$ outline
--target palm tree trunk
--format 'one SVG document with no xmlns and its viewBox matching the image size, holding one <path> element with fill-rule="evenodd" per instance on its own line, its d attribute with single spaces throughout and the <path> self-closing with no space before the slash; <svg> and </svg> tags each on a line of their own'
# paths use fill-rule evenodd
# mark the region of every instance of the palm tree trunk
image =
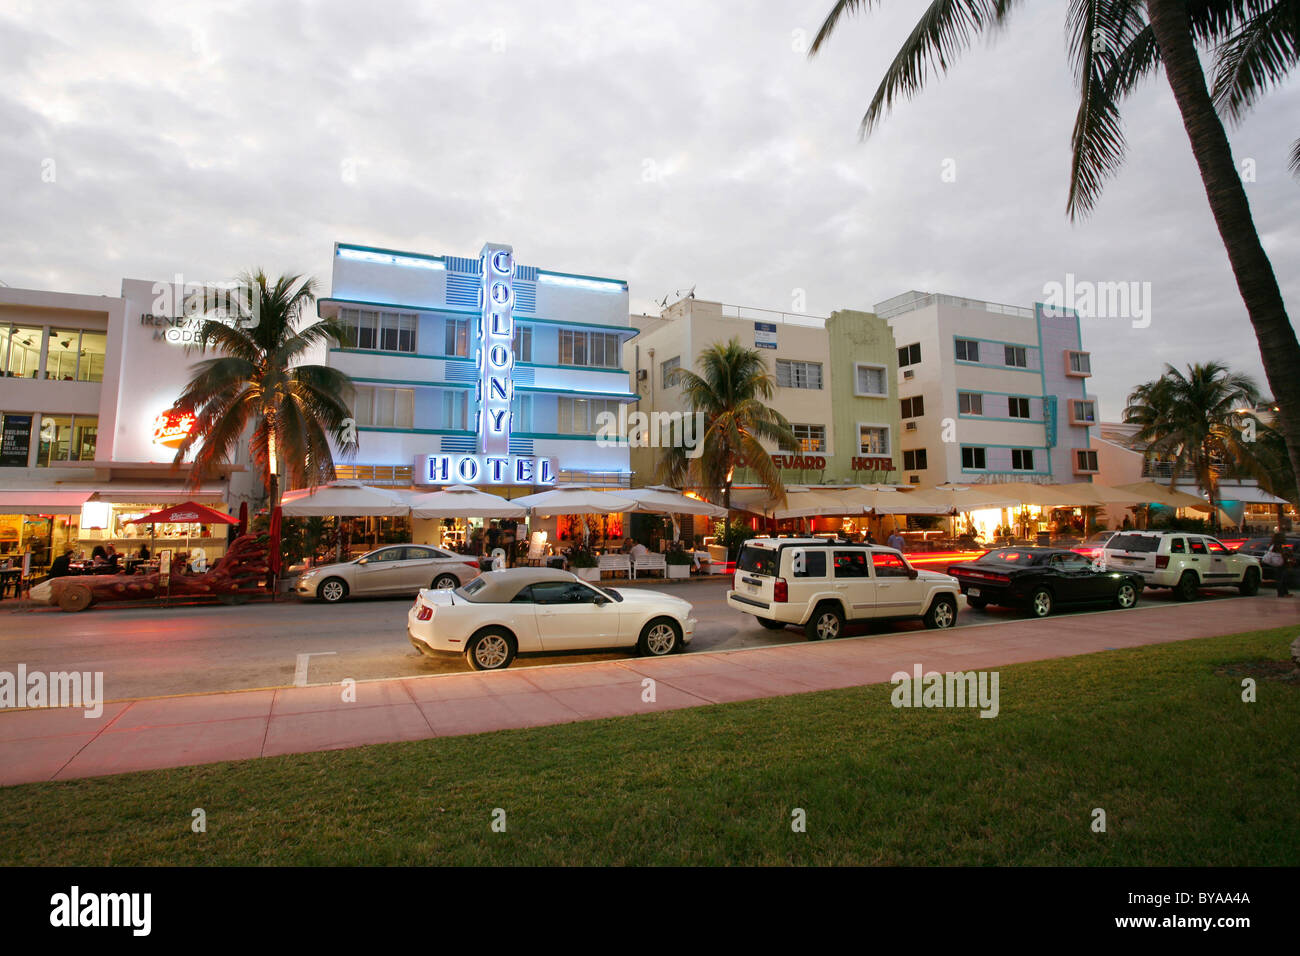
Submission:
<svg viewBox="0 0 1300 956">
<path fill-rule="evenodd" d="M 1300 344 L 1288 317 L 1274 271 L 1260 241 L 1223 125 L 1215 110 L 1193 40 L 1185 0 L 1145 0 L 1149 21 L 1163 60 L 1165 72 L 1181 114 L 1201 174 L 1206 194 L 1257 339 L 1267 380 L 1280 409 L 1280 423 L 1295 474 L 1300 477 L 1300 374 Z"/>
</svg>

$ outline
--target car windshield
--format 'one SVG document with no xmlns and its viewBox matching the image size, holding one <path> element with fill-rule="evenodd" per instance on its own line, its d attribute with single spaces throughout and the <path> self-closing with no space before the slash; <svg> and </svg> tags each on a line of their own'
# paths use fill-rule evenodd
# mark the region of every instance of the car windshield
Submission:
<svg viewBox="0 0 1300 956">
<path fill-rule="evenodd" d="M 777 550 L 748 546 L 743 546 L 737 561 L 737 569 L 741 571 L 771 576 L 775 575 L 777 563 Z"/>
<path fill-rule="evenodd" d="M 1156 535 L 1134 534 L 1118 534 L 1107 543 L 1107 550 L 1125 551 L 1140 553 L 1152 553 L 1158 550 L 1161 538 Z"/>
<path fill-rule="evenodd" d="M 978 558 L 976 563 L 993 563 L 1012 564 L 1022 566 L 1029 566 L 1037 563 L 1040 556 L 1031 551 L 1020 549 L 998 549 L 987 553 Z"/>
</svg>

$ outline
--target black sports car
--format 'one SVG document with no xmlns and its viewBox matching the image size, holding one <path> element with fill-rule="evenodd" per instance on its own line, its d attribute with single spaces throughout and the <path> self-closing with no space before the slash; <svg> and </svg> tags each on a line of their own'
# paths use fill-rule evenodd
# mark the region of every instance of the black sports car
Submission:
<svg viewBox="0 0 1300 956">
<path fill-rule="evenodd" d="M 1122 608 L 1134 607 L 1144 586 L 1143 578 L 1137 573 L 1097 568 L 1086 556 L 1070 550 L 1041 547 L 1017 547 L 991 550 L 974 561 L 947 567 L 947 573 L 957 578 L 970 606 L 979 610 L 990 604 L 1026 608 L 1033 617 L 1046 617 L 1056 605 L 1106 603 Z"/>
</svg>

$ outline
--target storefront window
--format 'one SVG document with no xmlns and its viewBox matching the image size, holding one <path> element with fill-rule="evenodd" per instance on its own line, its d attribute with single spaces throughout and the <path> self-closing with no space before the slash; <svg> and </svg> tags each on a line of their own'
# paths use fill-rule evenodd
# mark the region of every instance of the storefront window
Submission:
<svg viewBox="0 0 1300 956">
<path fill-rule="evenodd" d="M 56 461 L 94 461 L 98 422 L 96 416 L 83 416 L 41 415 L 39 451 L 37 461 L 37 466 L 47 466 Z"/>
<path fill-rule="evenodd" d="M 106 345 L 106 333 L 84 330 L 53 329 L 48 339 L 46 349 L 46 377 L 52 380 L 102 382 L 103 372 Z"/>
<path fill-rule="evenodd" d="M 37 327 L 12 326 L 7 324 L 0 327 L 0 368 L 6 376 L 13 377 L 34 378 L 38 376 L 44 329 Z"/>
</svg>

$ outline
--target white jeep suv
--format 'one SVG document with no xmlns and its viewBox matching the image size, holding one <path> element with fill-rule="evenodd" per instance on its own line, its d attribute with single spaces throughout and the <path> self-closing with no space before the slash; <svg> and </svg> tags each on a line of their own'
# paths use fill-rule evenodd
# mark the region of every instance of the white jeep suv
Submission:
<svg viewBox="0 0 1300 956">
<path fill-rule="evenodd" d="M 952 627 L 958 611 L 959 581 L 945 574 L 912 568 L 898 551 L 883 547 L 817 538 L 759 538 L 746 541 L 739 554 L 732 589 L 727 592 L 727 605 L 756 617 L 764 627 L 775 630 L 799 624 L 810 641 L 839 637 L 846 622 L 873 619 L 921 618 L 929 629 Z"/>
<path fill-rule="evenodd" d="M 1254 595 L 1259 589 L 1262 578 L 1260 562 L 1257 558 L 1232 551 L 1215 538 L 1198 533 L 1147 531 L 1123 531 L 1112 536 L 1104 545 L 1101 560 L 1108 569 L 1133 571 L 1141 574 L 1148 588 L 1172 588 L 1176 598 L 1185 601 L 1196 599 L 1201 588 L 1237 587 L 1242 595 Z"/>
</svg>

